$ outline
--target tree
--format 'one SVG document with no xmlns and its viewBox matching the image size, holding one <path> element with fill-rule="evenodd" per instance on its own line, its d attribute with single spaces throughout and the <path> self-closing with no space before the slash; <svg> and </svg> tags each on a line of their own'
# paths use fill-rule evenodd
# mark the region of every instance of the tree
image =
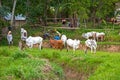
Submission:
<svg viewBox="0 0 120 80">
<path fill-rule="evenodd" d="M 84 18 L 85 19 L 88 18 L 87 13 L 87 9 L 85 5 L 82 5 L 86 3 L 83 3 L 86 1 L 84 0 L 80 0 L 82 1 L 76 0 L 68 0 L 67 5 L 66 5 L 69 10 L 69 13 L 68 13 L 71 19 L 71 24 L 72 22 L 73 27 L 76 27 L 78 22 L 78 18 L 82 19 L 81 20 L 82 22 Z M 67 10 L 67 9 L 66 8 L 66 10 Z"/>
<path fill-rule="evenodd" d="M 0 7 L 2 7 L 1 0 L 0 1 Z"/>
<path fill-rule="evenodd" d="M 113 16 L 114 15 L 114 11 L 115 7 L 114 3 L 115 3 L 119 0 L 89 0 L 89 9 L 90 11 L 89 16 L 92 23 L 93 21 L 93 27 L 95 27 L 98 22 L 99 25 L 99 21 L 102 21 L 100 19 L 102 18 L 103 20 L 106 16 L 110 15 L 108 16 Z M 109 14 L 113 13 L 112 14 L 112 15 Z"/>
<path fill-rule="evenodd" d="M 51 2 L 52 4 L 50 6 L 50 11 L 53 12 L 55 20 L 56 23 L 57 21 L 57 19 L 59 11 L 60 5 L 61 5 L 60 0 L 54 0 L 56 1 L 52 0 Z"/>
<path fill-rule="evenodd" d="M 14 0 L 12 12 L 11 20 L 10 24 L 12 28 L 13 26 L 14 15 L 16 4 L 17 0 Z"/>
<path fill-rule="evenodd" d="M 57 21 L 56 18 L 59 17 L 59 18 L 64 17 L 71 18 L 71 22 L 75 28 L 75 25 L 76 27 L 78 21 L 76 20 L 79 18 L 81 23 L 82 22 L 85 20 L 87 20 L 92 23 L 93 23 L 93 26 L 96 26 L 97 23 L 97 26 L 100 22 L 100 19 L 105 19 L 106 16 L 113 16 L 115 7 L 114 4 L 115 3 L 120 0 L 35 0 L 12 0 L 11 2 L 8 0 L 0 0 L 0 3 L 2 3 L 2 7 L 4 6 L 10 8 L 8 9 L 12 10 L 12 15 L 13 17 L 15 13 L 16 14 L 21 13 L 27 16 L 27 20 L 29 23 L 29 21 L 33 23 L 40 22 L 41 19 L 45 26 L 46 24 L 47 26 L 47 18 L 54 16 L 55 20 L 56 21 Z M 13 22 L 14 16 L 11 20 L 11 25 L 13 25 Z M 16 5 L 16 3 L 17 2 L 19 5 Z M 15 6 L 16 6 L 16 10 L 15 11 Z M 14 5 L 12 2 L 14 1 Z M 0 13 L 4 13 L 2 11 Z M 2 10 L 4 11 L 5 10 L 1 9 Z"/>
</svg>

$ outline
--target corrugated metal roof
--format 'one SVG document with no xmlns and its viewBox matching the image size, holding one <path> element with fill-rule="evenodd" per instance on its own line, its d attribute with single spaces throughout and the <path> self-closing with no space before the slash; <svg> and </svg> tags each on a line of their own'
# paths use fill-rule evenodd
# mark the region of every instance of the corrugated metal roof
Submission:
<svg viewBox="0 0 120 80">
<path fill-rule="evenodd" d="M 15 16 L 15 20 L 26 20 L 26 16 L 21 15 L 23 14 L 19 14 Z M 7 20 L 11 20 L 11 15 L 12 17 L 11 13 L 9 13 L 5 16 L 3 17 Z"/>
</svg>

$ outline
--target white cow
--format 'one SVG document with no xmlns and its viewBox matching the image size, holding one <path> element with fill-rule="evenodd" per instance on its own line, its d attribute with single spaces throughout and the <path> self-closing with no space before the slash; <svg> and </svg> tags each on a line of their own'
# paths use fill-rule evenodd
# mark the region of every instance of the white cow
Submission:
<svg viewBox="0 0 120 80">
<path fill-rule="evenodd" d="M 85 47 L 86 45 L 85 49 L 85 53 L 87 53 L 87 49 L 90 48 L 91 49 L 91 53 L 93 53 L 93 49 L 95 54 L 96 53 L 97 43 L 94 39 L 89 39 L 85 41 Z"/>
<path fill-rule="evenodd" d="M 72 46 L 73 50 L 74 52 L 78 47 L 79 49 L 80 41 L 81 40 L 77 40 L 75 39 L 76 40 L 69 39 L 66 41 L 67 45 L 67 52 L 70 46 L 71 48 Z"/>
<path fill-rule="evenodd" d="M 99 40 L 102 41 L 104 40 L 105 34 L 104 32 L 97 32 L 96 35 L 96 40 L 99 41 Z"/>
<path fill-rule="evenodd" d="M 82 36 L 83 38 L 88 39 L 90 38 L 88 37 L 93 37 L 95 39 L 96 36 L 96 32 L 92 31 L 92 32 L 83 33 Z"/>
<path fill-rule="evenodd" d="M 29 36 L 26 40 L 26 45 L 30 48 L 32 48 L 34 44 L 39 44 L 39 48 L 41 51 L 41 49 L 43 38 L 38 36 L 39 37 L 35 37 Z"/>
<path fill-rule="evenodd" d="M 93 31 L 91 32 L 83 33 L 82 36 L 83 38 L 88 39 L 91 37 L 94 37 L 92 38 L 98 41 L 103 41 L 105 36 L 105 33 L 103 32 L 97 32 Z"/>
<path fill-rule="evenodd" d="M 66 35 L 62 35 L 61 38 L 61 40 L 63 41 L 64 47 L 65 45 L 65 44 L 67 40 L 67 39 Z"/>
</svg>

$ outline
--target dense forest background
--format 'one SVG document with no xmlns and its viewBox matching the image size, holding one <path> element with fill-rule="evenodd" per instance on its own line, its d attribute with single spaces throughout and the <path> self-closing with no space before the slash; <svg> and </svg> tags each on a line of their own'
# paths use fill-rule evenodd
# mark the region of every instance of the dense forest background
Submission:
<svg viewBox="0 0 120 80">
<path fill-rule="evenodd" d="M 51 20 L 55 22 L 55 23 L 61 19 L 64 18 L 69 19 L 69 20 L 75 28 L 77 25 L 78 20 L 80 23 L 84 22 L 92 24 L 90 25 L 94 27 L 95 27 L 101 24 L 102 20 L 110 20 L 108 19 L 114 17 L 118 14 L 115 15 L 114 13 L 116 9 L 119 7 L 115 4 L 119 2 L 119 0 L 0 0 L 0 18 L 8 14 L 6 13 L 12 13 L 11 23 L 10 21 L 11 26 L 13 25 L 14 21 L 14 15 L 21 14 L 25 15 L 26 17 L 26 22 L 29 23 L 36 24 L 34 23 L 39 23 L 45 26 L 47 25 L 48 20 Z"/>
</svg>

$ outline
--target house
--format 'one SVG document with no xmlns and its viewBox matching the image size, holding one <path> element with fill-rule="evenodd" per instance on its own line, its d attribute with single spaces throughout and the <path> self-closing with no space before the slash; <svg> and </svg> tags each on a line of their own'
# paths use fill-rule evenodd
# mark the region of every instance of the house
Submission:
<svg viewBox="0 0 120 80">
<path fill-rule="evenodd" d="M 23 14 L 19 14 L 15 16 L 15 20 L 14 25 L 15 27 L 24 25 L 26 22 L 26 16 L 21 15 Z M 10 22 L 12 14 L 11 16 L 11 13 L 9 13 L 5 16 L 4 17 L 5 20 Z"/>
</svg>

